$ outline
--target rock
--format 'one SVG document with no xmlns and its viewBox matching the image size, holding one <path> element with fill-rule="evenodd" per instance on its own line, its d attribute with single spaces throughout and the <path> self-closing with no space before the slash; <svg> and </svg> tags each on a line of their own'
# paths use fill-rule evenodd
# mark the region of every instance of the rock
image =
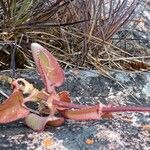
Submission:
<svg viewBox="0 0 150 150">
<path fill-rule="evenodd" d="M 150 136 L 150 132 L 149 128 L 145 128 L 145 125 L 150 126 L 150 113 L 115 113 L 114 118 L 110 120 L 106 119 L 95 121 L 81 122 L 69 121 L 71 120 L 66 121 L 64 125 L 56 128 L 52 127 L 47 128 L 46 130 L 40 133 L 35 132 L 25 126 L 22 120 L 8 124 L 4 125 L 0 125 L 0 132 L 1 130 L 0 139 L 0 149 L 28 149 L 30 150 L 35 149 L 39 150 L 44 149 L 48 146 L 52 149 L 69 150 L 67 149 L 76 150 L 85 149 L 89 150 L 94 149 L 113 149 L 117 150 L 124 149 L 135 149 L 145 150 L 150 148 L 149 143 Z M 150 106 L 150 72 L 135 73 L 119 72 L 115 71 L 110 73 L 116 81 L 113 81 L 104 77 L 100 75 L 95 71 L 86 71 L 82 70 L 77 73 L 71 70 L 68 71 L 66 71 L 66 82 L 61 87 L 57 89 L 59 91 L 64 90 L 68 90 L 72 98 L 74 103 L 90 104 L 94 104 L 100 102 L 105 104 L 112 103 L 116 105 L 135 105 Z M 32 83 L 39 88 L 43 88 L 42 82 L 40 78 L 34 70 L 18 70 L 16 76 L 17 77 L 21 77 L 26 79 Z M 5 71 L 0 73 L 0 74 L 10 75 L 10 71 Z M 42 142 L 46 140 L 47 142 L 45 147 Z M 88 145 L 87 141 L 93 141 Z M 5 89 L 4 88 L 1 82 L 1 88 Z M 7 86 L 6 94 L 9 91 Z"/>
</svg>

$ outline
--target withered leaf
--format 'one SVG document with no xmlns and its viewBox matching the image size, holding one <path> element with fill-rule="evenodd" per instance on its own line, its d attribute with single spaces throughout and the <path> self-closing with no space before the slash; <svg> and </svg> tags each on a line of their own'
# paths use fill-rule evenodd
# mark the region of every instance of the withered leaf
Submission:
<svg viewBox="0 0 150 150">
<path fill-rule="evenodd" d="M 46 124 L 52 126 L 58 126 L 64 123 L 64 118 L 52 116 L 42 117 L 36 114 L 30 113 L 25 119 L 26 125 L 34 130 L 39 131 L 43 131 L 45 127 Z"/>
</svg>

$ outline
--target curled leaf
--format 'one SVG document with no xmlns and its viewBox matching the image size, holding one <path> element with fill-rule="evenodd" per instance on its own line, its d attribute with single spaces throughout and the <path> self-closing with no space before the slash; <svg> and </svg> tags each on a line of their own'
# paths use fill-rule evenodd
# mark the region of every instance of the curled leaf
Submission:
<svg viewBox="0 0 150 150">
<path fill-rule="evenodd" d="M 29 83 L 29 82 L 22 78 L 19 78 L 15 80 L 12 82 L 12 84 L 14 88 L 14 90 L 21 90 L 23 94 L 29 94 L 35 89 L 32 84 Z"/>
<path fill-rule="evenodd" d="M 48 117 L 41 117 L 35 114 L 31 113 L 25 118 L 26 125 L 34 130 L 39 131 L 43 131 L 48 119 Z"/>
<path fill-rule="evenodd" d="M 0 123 L 3 124 L 1 123 L 6 123 L 11 122 L 17 120 L 21 118 L 23 118 L 27 116 L 29 112 L 29 110 L 25 109 L 22 105 L 23 100 L 23 96 L 21 92 L 20 91 L 17 91 L 13 92 L 11 96 L 5 101 L 0 105 Z"/>
<path fill-rule="evenodd" d="M 54 126 L 58 126 L 62 124 L 63 124 L 64 120 L 64 118 L 61 118 L 53 116 L 42 117 L 36 114 L 30 113 L 25 119 L 26 125 L 36 131 L 43 131 L 45 127 L 46 123 L 48 125 Z"/>
</svg>

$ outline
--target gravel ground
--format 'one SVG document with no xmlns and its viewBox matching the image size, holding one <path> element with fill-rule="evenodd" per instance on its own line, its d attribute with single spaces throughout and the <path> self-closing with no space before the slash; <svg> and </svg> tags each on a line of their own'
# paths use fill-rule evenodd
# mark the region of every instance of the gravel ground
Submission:
<svg viewBox="0 0 150 150">
<path fill-rule="evenodd" d="M 0 125 L 0 150 L 7 149 L 7 150 L 11 149 L 16 150 L 18 149 L 37 150 L 56 149 L 61 150 L 89 150 L 93 149 L 108 150 L 150 150 L 150 113 L 115 113 L 113 119 L 105 119 L 96 121 L 82 122 L 77 122 L 69 120 L 65 122 L 62 126 L 56 128 L 52 127 L 46 128 L 46 130 L 42 132 L 38 133 L 33 131 L 25 126 L 22 120 L 5 125 Z M 102 76 L 98 75 L 96 71 L 79 71 L 66 71 L 66 81 L 64 85 L 58 89 L 58 91 L 65 90 L 70 91 L 72 98 L 75 103 L 90 104 L 101 102 L 105 104 L 112 103 L 116 105 L 139 105 L 150 106 L 150 72 L 142 73 L 135 73 L 115 72 L 111 72 L 111 74 L 117 81 L 113 81 Z M 22 70 L 17 72 L 17 77 L 22 77 L 35 84 L 37 88 L 42 88 L 43 86 L 42 82 L 37 74 L 34 70 Z M 10 93 L 8 86 L 1 84 L 1 90 L 8 94 Z M 5 71 L 0 73 L 3 74 L 10 75 L 10 71 Z M 1 101 L 3 98 L 1 95 Z"/>
</svg>

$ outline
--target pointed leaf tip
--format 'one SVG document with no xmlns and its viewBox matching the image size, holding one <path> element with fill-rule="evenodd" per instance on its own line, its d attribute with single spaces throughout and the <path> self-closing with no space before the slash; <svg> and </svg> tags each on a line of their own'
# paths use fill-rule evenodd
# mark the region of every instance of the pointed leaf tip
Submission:
<svg viewBox="0 0 150 150">
<path fill-rule="evenodd" d="M 31 46 L 31 48 L 33 56 L 37 69 L 40 74 L 43 81 L 48 92 L 50 92 L 52 88 L 57 87 L 63 84 L 64 80 L 65 80 L 64 73 L 62 69 L 57 61 L 57 59 L 47 50 L 43 47 L 37 43 L 32 43 Z"/>
</svg>

